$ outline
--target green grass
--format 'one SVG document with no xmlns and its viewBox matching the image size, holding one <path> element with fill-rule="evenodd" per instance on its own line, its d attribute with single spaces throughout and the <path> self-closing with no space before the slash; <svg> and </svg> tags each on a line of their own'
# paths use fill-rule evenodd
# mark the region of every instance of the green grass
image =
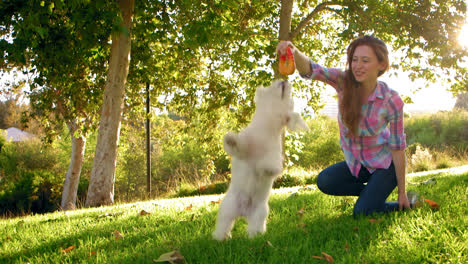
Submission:
<svg viewBox="0 0 468 264">
<path fill-rule="evenodd" d="M 409 182 L 422 182 L 434 176 L 438 182 L 434 185 L 408 185 L 408 189 L 417 191 L 440 204 L 440 210 L 434 211 L 427 205 L 412 211 L 354 219 L 351 214 L 355 198 L 328 196 L 317 190 L 299 192 L 293 197 L 289 192 L 275 193 L 270 200 L 271 209 L 266 234 L 248 240 L 245 223 L 242 219 L 235 224 L 232 239 L 221 243 L 211 240 L 218 205 L 218 195 L 152 201 L 98 208 L 77 210 L 66 214 L 62 212 L 0 220 L 0 263 L 151 263 L 163 253 L 178 250 L 185 258 L 187 263 L 325 263 L 325 260 L 312 258 L 324 252 L 332 256 L 336 263 L 467 263 L 468 172 L 456 175 L 439 174 L 409 179 Z M 124 235 L 123 239 L 115 240 L 113 233 L 115 229 Z M 74 245 L 73 250 L 63 254 L 61 250 Z M 139 215 L 143 209 L 151 214 Z M 298 213 L 301 208 L 305 212 L 301 217 Z M 390 199 L 396 199 L 396 193 L 392 193 Z M 368 219 L 377 219 L 374 223 Z"/>
</svg>

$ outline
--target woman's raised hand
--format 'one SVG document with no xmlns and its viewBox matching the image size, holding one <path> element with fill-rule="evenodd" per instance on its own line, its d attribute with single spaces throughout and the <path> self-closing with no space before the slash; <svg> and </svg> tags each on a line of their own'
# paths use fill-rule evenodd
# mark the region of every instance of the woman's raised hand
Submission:
<svg viewBox="0 0 468 264">
<path fill-rule="evenodd" d="M 287 50 L 288 46 L 290 48 L 293 55 L 296 49 L 296 48 L 292 43 L 291 41 L 280 41 L 278 45 L 277 46 L 276 51 L 279 56 L 283 55 L 287 55 Z"/>
</svg>

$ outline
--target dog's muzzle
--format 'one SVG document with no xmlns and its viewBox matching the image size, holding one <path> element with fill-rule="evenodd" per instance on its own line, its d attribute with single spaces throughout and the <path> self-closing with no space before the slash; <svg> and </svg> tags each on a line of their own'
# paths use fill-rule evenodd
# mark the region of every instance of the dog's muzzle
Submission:
<svg viewBox="0 0 468 264">
<path fill-rule="evenodd" d="M 281 81 L 281 99 L 285 98 L 284 97 L 286 86 L 287 85 L 287 81 L 283 81 L 282 83 Z"/>
</svg>

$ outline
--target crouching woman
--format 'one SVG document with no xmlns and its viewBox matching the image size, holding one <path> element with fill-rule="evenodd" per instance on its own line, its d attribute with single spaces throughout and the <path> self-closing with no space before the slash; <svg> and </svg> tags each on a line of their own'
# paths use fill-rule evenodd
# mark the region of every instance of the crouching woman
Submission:
<svg viewBox="0 0 468 264">
<path fill-rule="evenodd" d="M 368 215 L 374 213 L 396 211 L 411 208 L 418 197 L 408 197 L 405 185 L 406 162 L 405 155 L 406 141 L 403 120 L 403 102 L 399 95 L 386 84 L 378 79 L 389 67 L 388 51 L 384 42 L 374 36 L 363 36 L 352 41 L 347 50 L 347 63 L 345 71 L 335 68 L 326 68 L 316 63 L 303 54 L 290 41 L 282 41 L 277 48 L 278 55 L 285 55 L 288 47 L 293 51 L 297 69 L 303 78 L 322 81 L 332 86 L 337 91 L 339 108 L 338 120 L 340 132 L 340 145 L 344 153 L 345 160 L 327 168 L 318 175 L 317 184 L 320 190 L 326 194 L 342 196 L 358 196 L 354 209 L 354 215 Z M 398 189 L 398 201 L 394 202 L 385 201 L 396 186 Z"/>
</svg>

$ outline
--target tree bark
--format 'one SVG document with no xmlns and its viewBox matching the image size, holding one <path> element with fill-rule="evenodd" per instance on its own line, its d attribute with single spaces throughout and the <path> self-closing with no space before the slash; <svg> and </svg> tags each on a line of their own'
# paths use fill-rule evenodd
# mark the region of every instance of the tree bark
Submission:
<svg viewBox="0 0 468 264">
<path fill-rule="evenodd" d="M 81 171 L 83 163 L 85 150 L 86 140 L 85 136 L 81 136 L 75 137 L 74 135 L 75 129 L 71 126 L 69 126 L 70 133 L 72 136 L 72 149 L 70 163 L 69 167 L 64 184 L 61 203 L 62 210 L 72 210 L 76 208 L 77 193 Z"/>
<path fill-rule="evenodd" d="M 108 74 L 108 79 L 105 86 L 104 97 L 95 155 L 85 206 L 96 206 L 113 204 L 114 200 L 114 189 L 117 148 L 118 145 L 125 90 L 129 66 L 131 45 L 131 39 L 130 35 L 134 6 L 134 0 L 120 0 L 119 4 L 123 21 L 122 26 L 124 30 L 112 37 L 112 43 Z"/>
<path fill-rule="evenodd" d="M 291 27 L 291 17 L 293 6 L 293 0 L 281 0 L 280 22 L 279 35 L 278 37 L 279 41 L 291 41 L 290 33 Z M 285 129 L 283 128 L 281 139 L 283 161 L 286 162 L 285 137 Z M 274 66 L 275 79 L 279 78 L 288 79 L 288 76 L 283 76 L 279 73 L 277 61 Z"/>
<path fill-rule="evenodd" d="M 280 41 L 285 40 L 291 40 L 290 36 L 291 24 L 291 17 L 293 5 L 293 0 L 281 0 L 281 5 L 280 22 L 279 35 L 279 39 Z"/>
</svg>

